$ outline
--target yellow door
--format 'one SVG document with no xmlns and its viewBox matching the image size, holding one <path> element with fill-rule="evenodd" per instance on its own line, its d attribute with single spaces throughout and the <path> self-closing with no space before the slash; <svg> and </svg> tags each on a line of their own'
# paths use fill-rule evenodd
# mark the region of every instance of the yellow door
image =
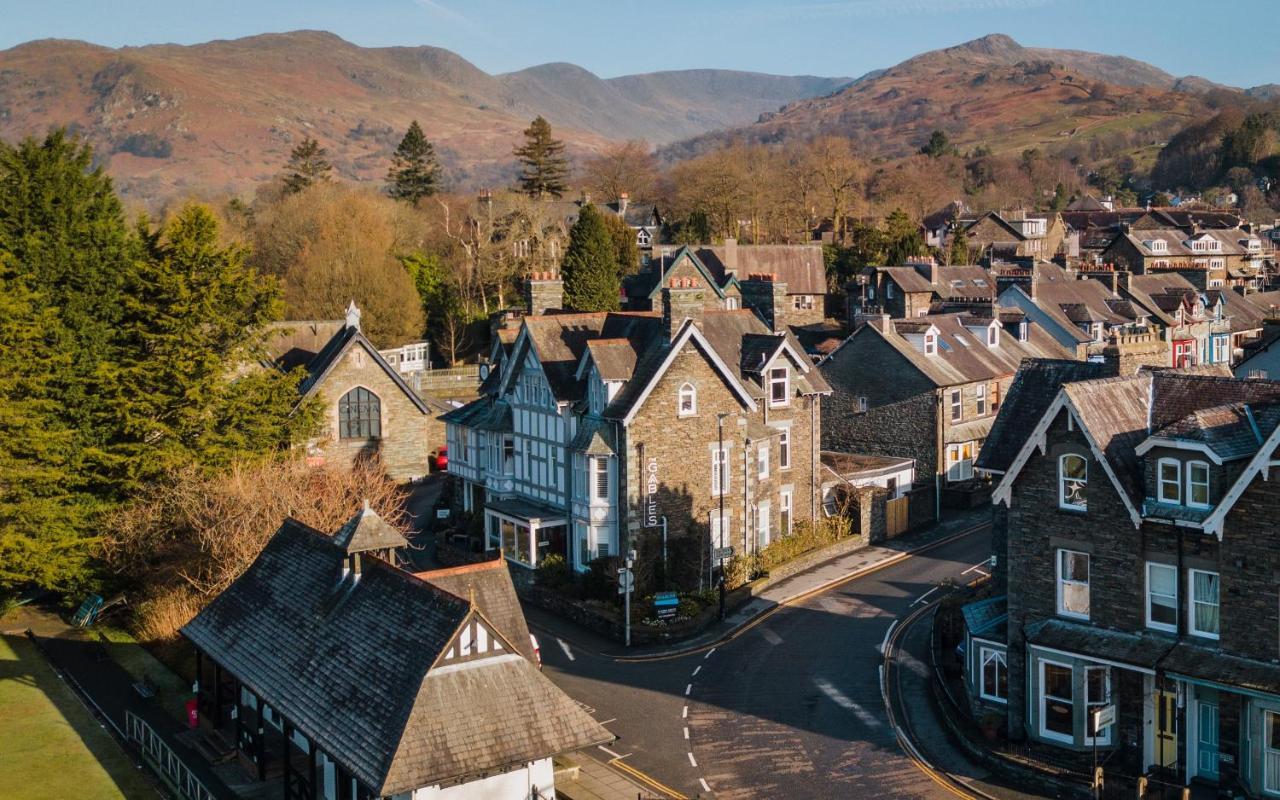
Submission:
<svg viewBox="0 0 1280 800">
<path fill-rule="evenodd" d="M 1176 724 L 1177 708 L 1175 692 L 1157 691 L 1155 695 L 1155 709 L 1154 756 L 1156 765 L 1162 767 L 1175 767 L 1177 762 L 1178 741 Z"/>
</svg>

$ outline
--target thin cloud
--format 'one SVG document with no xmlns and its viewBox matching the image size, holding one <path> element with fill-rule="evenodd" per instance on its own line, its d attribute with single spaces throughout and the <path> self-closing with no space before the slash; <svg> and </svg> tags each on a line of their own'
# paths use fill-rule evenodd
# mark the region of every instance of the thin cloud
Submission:
<svg viewBox="0 0 1280 800">
<path fill-rule="evenodd" d="M 463 14 L 442 4 L 436 0 L 413 0 L 414 4 L 432 15 L 445 20 L 456 23 L 474 32 L 482 32 L 475 22 Z"/>
<path fill-rule="evenodd" d="M 929 14 L 961 13 L 981 11 L 1010 11 L 1043 7 L 1052 4 L 1057 0 L 838 0 L 834 2 L 825 2 L 779 5 L 756 9 L 760 16 L 779 18 L 811 18 L 874 16 L 878 17 Z"/>
</svg>

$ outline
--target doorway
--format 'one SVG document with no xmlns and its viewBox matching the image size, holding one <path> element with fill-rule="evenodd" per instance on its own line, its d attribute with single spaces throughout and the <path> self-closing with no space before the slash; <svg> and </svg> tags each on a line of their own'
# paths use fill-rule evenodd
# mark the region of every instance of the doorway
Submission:
<svg viewBox="0 0 1280 800">
<path fill-rule="evenodd" d="M 1157 691 L 1154 696 L 1155 702 L 1155 722 L 1153 748 L 1154 762 L 1157 767 L 1171 768 L 1176 766 L 1178 757 L 1177 715 L 1177 692 L 1167 691 Z"/>
<path fill-rule="evenodd" d="M 1219 709 L 1216 702 L 1200 700 L 1197 706 L 1197 751 L 1196 772 L 1197 776 L 1215 782 L 1219 779 Z"/>
</svg>

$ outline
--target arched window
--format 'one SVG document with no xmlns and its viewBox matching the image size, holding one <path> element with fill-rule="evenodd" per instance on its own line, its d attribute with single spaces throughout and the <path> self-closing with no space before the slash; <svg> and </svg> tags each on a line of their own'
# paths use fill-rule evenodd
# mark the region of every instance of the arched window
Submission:
<svg viewBox="0 0 1280 800">
<path fill-rule="evenodd" d="M 1087 510 L 1086 490 L 1087 486 L 1087 462 L 1082 456 L 1074 454 L 1068 454 L 1060 457 L 1059 462 L 1059 480 L 1060 488 L 1059 499 L 1060 507 L 1075 510 Z"/>
<path fill-rule="evenodd" d="M 680 388 L 678 394 L 678 416 L 683 417 L 692 416 L 696 414 L 696 388 L 690 383 L 686 382 Z"/>
<path fill-rule="evenodd" d="M 364 387 L 356 387 L 342 397 L 339 403 L 339 438 L 344 439 L 368 439 L 381 437 L 380 398 Z"/>
</svg>

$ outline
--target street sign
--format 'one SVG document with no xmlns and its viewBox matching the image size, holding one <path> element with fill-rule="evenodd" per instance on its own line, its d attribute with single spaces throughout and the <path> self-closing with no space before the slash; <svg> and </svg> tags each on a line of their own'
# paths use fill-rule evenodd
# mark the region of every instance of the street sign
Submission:
<svg viewBox="0 0 1280 800">
<path fill-rule="evenodd" d="M 674 592 L 661 592 L 654 595 L 653 603 L 656 617 L 661 620 L 674 619 L 677 614 L 679 602 L 678 595 Z"/>
<path fill-rule="evenodd" d="M 730 546 L 725 547 L 713 548 L 711 554 L 712 560 L 724 560 L 732 558 L 734 554 L 734 548 Z"/>
<path fill-rule="evenodd" d="M 1100 731 L 1104 728 L 1114 724 L 1116 720 L 1116 709 L 1115 705 L 1108 705 L 1097 708 L 1092 711 L 1093 719 L 1093 727 L 1094 731 Z"/>
<path fill-rule="evenodd" d="M 624 568 L 620 568 L 618 574 L 619 585 L 618 594 L 624 594 L 630 591 L 634 584 L 634 574 L 631 570 Z"/>
</svg>

